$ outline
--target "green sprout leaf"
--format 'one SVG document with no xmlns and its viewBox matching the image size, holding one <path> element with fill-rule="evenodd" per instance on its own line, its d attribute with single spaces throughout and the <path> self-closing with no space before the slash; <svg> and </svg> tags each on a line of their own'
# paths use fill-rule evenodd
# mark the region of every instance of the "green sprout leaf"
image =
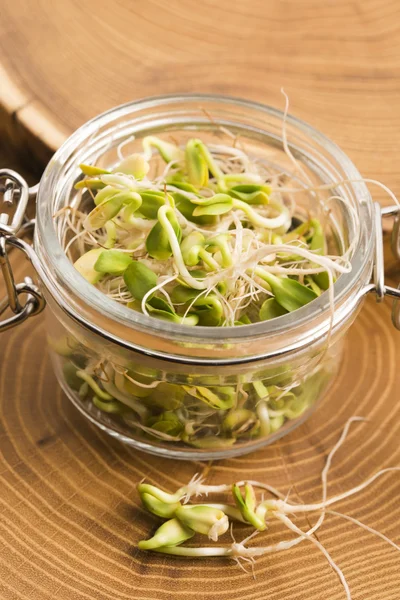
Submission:
<svg viewBox="0 0 400 600">
<path fill-rule="evenodd" d="M 100 180 L 102 179 L 94 178 L 90 179 L 86 178 L 77 182 L 74 186 L 74 188 L 78 190 L 80 189 L 84 189 L 85 188 L 95 190 L 99 190 L 107 186 Z"/>
<path fill-rule="evenodd" d="M 82 255 L 74 264 L 75 269 L 90 283 L 95 284 L 99 282 L 103 276 L 103 274 L 95 270 L 95 265 L 100 255 L 104 250 L 101 248 L 97 248 L 89 251 Z"/>
<path fill-rule="evenodd" d="M 210 252 L 220 251 L 222 259 L 222 266 L 225 268 L 232 266 L 232 255 L 229 243 L 231 236 L 227 234 L 220 234 L 207 240 L 207 248 Z"/>
<path fill-rule="evenodd" d="M 233 197 L 253 205 L 264 205 L 269 203 L 269 199 L 271 192 L 271 187 L 266 185 L 253 185 L 250 184 L 246 185 L 238 185 L 233 187 L 229 189 L 229 194 Z"/>
<path fill-rule="evenodd" d="M 169 312 L 170 314 L 175 315 L 176 313 L 173 307 L 164 299 L 160 297 L 153 296 L 148 302 L 148 303 L 152 308 L 165 311 L 165 312 Z"/>
<path fill-rule="evenodd" d="M 83 224 L 85 229 L 88 231 L 94 231 L 105 226 L 106 222 L 115 217 L 121 209 L 123 205 L 129 205 L 136 210 L 141 206 L 141 198 L 137 193 L 130 191 L 120 191 L 108 196 L 89 213 L 85 219 Z M 105 188 L 96 195 L 96 200 L 104 191 L 108 188 Z"/>
<path fill-rule="evenodd" d="M 107 413 L 112 414 L 116 414 L 120 415 L 127 412 L 127 407 L 123 404 L 117 400 L 108 401 L 104 401 L 97 397 L 98 396 L 93 396 L 92 401 L 95 406 L 100 410 Z"/>
<path fill-rule="evenodd" d="M 153 429 L 167 434 L 174 437 L 179 437 L 185 427 L 178 417 L 175 412 L 171 411 L 167 411 L 159 415 L 150 418 L 147 423 L 147 426 Z"/>
<path fill-rule="evenodd" d="M 182 386 L 188 394 L 200 400 L 216 410 L 227 410 L 233 407 L 236 400 L 235 388 L 226 386 L 212 387 L 209 388 L 201 386 L 192 387 L 190 386 Z"/>
<path fill-rule="evenodd" d="M 92 177 L 94 177 L 98 175 L 109 174 L 110 172 L 111 171 L 105 169 L 94 166 L 81 163 L 79 166 L 82 172 L 86 175 Z"/>
<path fill-rule="evenodd" d="M 203 234 L 197 231 L 193 231 L 187 236 L 183 240 L 181 244 L 181 250 L 183 259 L 186 265 L 190 266 L 194 266 L 198 264 L 201 260 L 200 255 L 201 251 L 204 247 L 205 243 L 205 238 Z"/>
<path fill-rule="evenodd" d="M 309 222 L 313 229 L 313 234 L 309 245 L 310 249 L 321 255 L 325 255 L 326 251 L 326 239 L 320 221 L 316 219 L 313 219 Z M 329 277 L 327 271 L 313 275 L 313 279 L 322 290 L 327 290 L 329 287 Z"/>
<path fill-rule="evenodd" d="M 201 188 L 206 186 L 208 182 L 208 177 L 209 169 L 202 150 L 202 142 L 196 139 L 192 139 L 187 142 L 185 152 L 186 170 L 187 168 L 189 182 L 198 188 Z"/>
<path fill-rule="evenodd" d="M 163 226 L 162 222 L 158 221 L 154 226 L 148 235 L 146 242 L 146 250 L 150 256 L 159 260 L 164 260 L 169 258 L 172 254 L 172 250 L 170 244 L 168 235 Z M 165 213 L 165 217 L 172 226 L 178 242 L 180 242 L 182 236 L 182 232 L 174 210 L 171 206 Z"/>
<path fill-rule="evenodd" d="M 142 482 L 137 485 L 138 492 L 141 496 L 145 493 L 150 495 L 162 502 L 172 504 L 179 502 L 180 498 L 179 494 L 171 494 L 153 485 L 143 482 Z"/>
<path fill-rule="evenodd" d="M 250 434 L 255 429 L 258 427 L 258 420 L 253 411 L 242 408 L 230 411 L 224 420 L 222 426 L 224 431 L 232 434 L 237 437 Z"/>
<path fill-rule="evenodd" d="M 145 151 L 145 155 L 147 159 L 150 159 L 152 154 L 151 149 L 153 146 L 157 149 L 163 159 L 166 163 L 175 162 L 179 162 L 183 161 L 185 156 L 183 150 L 176 145 L 165 141 L 158 138 L 154 136 L 148 136 L 143 139 L 143 147 Z"/>
<path fill-rule="evenodd" d="M 197 505 L 185 505 L 181 506 L 176 510 L 175 515 L 184 525 L 196 532 L 208 536 L 212 541 L 217 541 L 219 536 L 223 535 L 229 529 L 229 520 L 227 516 L 222 510 L 206 505 L 199 504 Z"/>
<path fill-rule="evenodd" d="M 140 207 L 140 211 L 142 215 L 146 218 L 151 219 L 156 219 L 157 217 L 159 208 L 167 204 L 174 207 L 174 202 L 173 198 L 170 194 L 166 194 L 163 192 L 150 190 L 148 191 L 140 192 L 142 203 Z"/>
<path fill-rule="evenodd" d="M 172 195 L 176 203 L 176 207 L 183 216 L 190 221 L 198 224 L 207 225 L 214 224 L 216 221 L 216 217 L 211 215 L 198 216 L 194 216 L 193 214 L 197 207 L 187 197 L 182 194 L 173 192 Z"/>
<path fill-rule="evenodd" d="M 269 298 L 264 301 L 260 309 L 259 314 L 260 321 L 264 321 L 276 318 L 285 314 L 287 314 L 288 311 L 284 308 L 277 302 L 275 298 Z"/>
<path fill-rule="evenodd" d="M 132 258 L 127 253 L 117 250 L 104 250 L 99 256 L 94 266 L 95 271 L 105 274 L 119 274 L 123 273 L 132 262 Z"/>
<path fill-rule="evenodd" d="M 243 517 L 246 521 L 254 526 L 257 530 L 262 531 L 266 529 L 266 523 L 257 516 L 255 511 L 256 507 L 256 499 L 254 489 L 252 485 L 246 482 L 244 489 L 244 496 L 243 498 L 241 490 L 237 484 L 233 484 L 232 491 L 235 502 Z"/>
<path fill-rule="evenodd" d="M 113 169 L 113 173 L 121 173 L 134 176 L 138 180 L 143 179 L 147 174 L 150 168 L 149 164 L 143 156 L 143 155 L 135 153 L 125 158 Z"/>
<path fill-rule="evenodd" d="M 189 304 L 193 303 L 193 306 L 201 309 L 197 313 L 200 325 L 209 326 L 215 326 L 219 324 L 223 315 L 223 308 L 220 299 L 214 294 L 200 295 L 198 291 L 183 285 L 178 285 L 171 291 L 171 299 L 174 303 L 181 304 Z"/>
<path fill-rule="evenodd" d="M 172 519 L 175 515 L 175 511 L 182 506 L 179 502 L 175 503 L 166 503 L 159 500 L 150 494 L 146 493 L 141 493 L 140 496 L 143 505 L 149 512 L 158 516 L 167 519 Z"/>
<path fill-rule="evenodd" d="M 182 317 L 174 313 L 169 310 L 168 311 L 153 307 L 150 303 L 146 305 L 148 311 L 153 315 L 163 320 L 169 321 L 175 323 L 183 324 L 191 326 L 197 325 L 199 321 L 199 316 L 193 313 L 189 313 L 186 317 Z"/>
<path fill-rule="evenodd" d="M 143 540 L 138 543 L 139 550 L 149 550 L 162 547 L 167 547 L 176 546 L 181 544 L 194 536 L 195 532 L 187 527 L 176 518 L 174 518 L 165 522 L 158 528 L 153 537 L 148 540 Z"/>
<path fill-rule="evenodd" d="M 165 410 L 176 410 L 183 404 L 186 394 L 185 390 L 179 385 L 165 382 L 161 382 L 157 387 L 153 389 L 148 401 L 153 405 Z"/>
<path fill-rule="evenodd" d="M 132 261 L 132 263 L 128 266 L 123 275 L 125 283 L 129 291 L 134 298 L 141 301 L 148 292 L 157 285 L 157 275 L 152 270 L 142 263 L 138 261 Z"/>
<path fill-rule="evenodd" d="M 294 311 L 315 299 L 317 296 L 315 292 L 293 279 L 287 278 L 281 278 L 261 268 L 256 268 L 255 273 L 265 281 L 268 283 L 274 295 L 276 302 L 288 312 Z"/>
<path fill-rule="evenodd" d="M 235 437 L 230 438 L 226 438 L 215 436 L 204 436 L 206 437 L 196 439 L 194 438 L 186 440 L 190 445 L 196 448 L 203 449 L 213 449 L 213 450 L 229 448 L 237 442 Z"/>
</svg>

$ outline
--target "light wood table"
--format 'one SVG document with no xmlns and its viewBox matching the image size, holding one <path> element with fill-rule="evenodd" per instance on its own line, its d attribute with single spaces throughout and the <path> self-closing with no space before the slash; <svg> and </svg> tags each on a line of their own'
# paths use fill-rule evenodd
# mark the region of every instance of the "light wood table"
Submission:
<svg viewBox="0 0 400 600">
<path fill-rule="evenodd" d="M 334 445 L 347 418 L 355 414 L 366 416 L 369 422 L 353 426 L 348 442 L 333 461 L 329 493 L 339 493 L 359 483 L 380 468 L 400 464 L 400 334 L 391 326 L 389 301 L 378 307 L 371 296 L 348 335 L 343 366 L 330 392 L 312 418 L 286 438 L 252 455 L 207 465 L 164 460 L 125 448 L 85 422 L 60 391 L 48 361 L 42 315 L 0 337 L 0 599 L 5 600 L 244 600 L 341 600 L 346 597 L 336 576 L 315 547 L 306 542 L 289 551 L 257 559 L 255 578 L 222 559 L 192 561 L 138 552 L 136 545 L 157 523 L 141 509 L 134 485 L 144 477 L 172 489 L 187 481 L 195 472 L 207 470 L 209 482 L 228 482 L 247 477 L 263 479 L 304 503 L 320 499 L 320 475 L 327 452 Z M 283 107 L 282 85 L 289 94 L 292 112 L 326 133 L 344 149 L 366 177 L 379 179 L 400 193 L 400 6 L 397 0 L 328 0 L 254 0 L 242 1 L 146 0 L 29 2 L 25 0 L 0 0 L 0 126 L 25 160 L 44 163 L 67 135 L 89 118 L 114 105 L 148 95 L 195 91 L 236 95 Z M 355 600 L 400 600 L 400 554 L 380 540 L 340 518 L 328 517 L 318 537 L 345 572 Z M 338 508 L 400 542 L 400 474 L 390 474 Z M 273 527 L 254 542 L 262 544 L 278 542 L 281 530 Z M 399 265 L 387 264 L 394 282 L 400 279 Z M 387 202 L 382 190 L 374 188 L 374 198 Z M 27 267 L 21 262 L 16 268 L 20 278 Z"/>
</svg>

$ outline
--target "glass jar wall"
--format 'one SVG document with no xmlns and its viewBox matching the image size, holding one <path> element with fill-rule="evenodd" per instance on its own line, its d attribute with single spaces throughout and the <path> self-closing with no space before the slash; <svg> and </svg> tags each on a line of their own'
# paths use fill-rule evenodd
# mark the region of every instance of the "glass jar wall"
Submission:
<svg viewBox="0 0 400 600">
<path fill-rule="evenodd" d="M 362 179 L 351 162 L 335 145 L 310 127 L 289 117 L 286 126 L 290 150 L 304 170 L 301 177 L 283 146 L 283 115 L 274 109 L 239 100 L 216 97 L 188 96 L 153 99 L 123 106 L 98 117 L 81 128 L 63 145 L 49 165 L 40 184 L 35 248 L 43 266 L 41 274 L 44 293 L 49 305 L 47 312 L 48 334 L 52 358 L 59 381 L 75 405 L 96 424 L 123 441 L 148 451 L 181 458 L 214 458 L 235 455 L 250 451 L 283 435 L 307 417 L 335 375 L 340 362 L 344 334 L 360 307 L 360 290 L 371 278 L 373 243 L 370 234 L 372 201 L 364 184 L 347 182 Z M 78 165 L 83 162 L 111 166 L 117 159 L 117 148 L 123 141 L 130 152 L 138 151 L 142 138 L 147 135 L 170 136 L 181 145 L 196 134 L 206 142 L 232 143 L 232 137 L 239 139 L 248 153 L 278 172 L 283 172 L 301 187 L 304 173 L 310 186 L 330 183 L 332 188 L 297 194 L 296 201 L 304 211 L 318 211 L 328 196 L 337 195 L 345 201 L 331 202 L 329 217 L 341 231 L 341 243 L 354 248 L 351 273 L 342 274 L 334 284 L 335 300 L 333 306 L 327 293 L 300 309 L 271 321 L 236 327 L 191 327 L 164 322 L 134 311 L 111 300 L 82 278 L 64 254 L 53 215 L 73 201 L 74 185 L 80 176 Z M 360 230 L 349 217 L 349 205 L 359 214 Z M 339 243 L 333 234 L 331 244 Z"/>
</svg>

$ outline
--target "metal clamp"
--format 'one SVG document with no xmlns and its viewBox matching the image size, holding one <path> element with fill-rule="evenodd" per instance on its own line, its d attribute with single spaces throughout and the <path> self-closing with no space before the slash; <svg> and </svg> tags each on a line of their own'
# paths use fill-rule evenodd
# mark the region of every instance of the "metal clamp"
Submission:
<svg viewBox="0 0 400 600">
<path fill-rule="evenodd" d="M 382 230 L 382 220 L 384 217 L 395 216 L 395 222 L 392 230 L 391 243 L 391 248 L 395 258 L 400 262 L 400 205 L 391 206 L 382 208 L 378 203 L 375 203 L 375 251 L 374 274 L 374 284 L 370 291 L 376 292 L 377 302 L 381 302 L 386 295 L 394 298 L 392 308 L 392 323 L 400 331 L 400 284 L 397 289 L 385 284 L 384 263 L 383 237 Z"/>
<path fill-rule="evenodd" d="M 18 233 L 25 233 L 32 228 L 32 221 L 24 220 L 29 198 L 36 195 L 36 188 L 29 188 L 25 180 L 17 172 L 7 169 L 0 169 L 0 192 L 3 196 L 3 203 L 16 207 L 10 223 L 10 216 L 6 213 L 0 213 L 0 266 L 5 284 L 7 295 L 0 303 L 0 316 L 9 308 L 14 314 L 8 318 L 0 321 L 0 333 L 15 326 L 29 317 L 37 314 L 42 311 L 45 305 L 45 301 L 39 290 L 30 278 L 26 277 L 22 283 L 15 284 L 12 268 L 10 263 L 8 246 L 16 246 L 15 241 Z M 17 245 L 23 252 L 29 256 L 23 246 Z"/>
</svg>

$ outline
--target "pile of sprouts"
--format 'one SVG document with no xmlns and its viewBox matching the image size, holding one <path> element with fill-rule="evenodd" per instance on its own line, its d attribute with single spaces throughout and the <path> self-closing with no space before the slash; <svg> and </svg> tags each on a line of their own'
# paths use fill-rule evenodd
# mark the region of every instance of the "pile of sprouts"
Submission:
<svg viewBox="0 0 400 600">
<path fill-rule="evenodd" d="M 351 272 L 351 261 L 360 233 L 358 200 L 337 190 L 346 180 L 316 185 L 288 145 L 286 134 L 286 108 L 282 131 L 283 148 L 291 168 L 285 169 L 251 152 L 238 136 L 213 122 L 215 140 L 207 143 L 200 137 L 192 137 L 179 145 L 171 135 L 143 137 L 141 151 L 125 155 L 127 139 L 118 148 L 118 161 L 105 168 L 92 164 L 82 164 L 74 195 L 55 215 L 56 227 L 63 248 L 79 273 L 107 297 L 145 315 L 177 325 L 213 327 L 245 326 L 282 317 L 312 302 L 325 292 L 330 310 L 330 326 L 324 349 L 301 366 L 282 365 L 255 377 L 250 372 L 227 386 L 221 378 L 207 378 L 201 385 L 190 376 L 182 386 L 167 375 L 137 363 L 122 367 L 107 356 L 99 356 L 70 335 L 52 343 L 60 358 L 64 380 L 81 402 L 132 429 L 140 439 L 207 449 L 222 449 L 275 434 L 290 421 L 300 418 L 319 398 L 336 369 L 337 362 L 329 342 L 334 313 L 334 282 L 341 274 Z M 363 181 L 380 185 L 397 202 L 391 191 L 377 181 Z M 231 142 L 219 143 L 218 134 L 222 134 Z M 346 214 L 344 224 L 337 214 Z"/>
<path fill-rule="evenodd" d="M 335 195 L 321 202 L 312 187 L 306 190 L 312 197 L 315 212 L 308 211 L 296 203 L 296 193 L 305 191 L 296 178 L 291 182 L 286 175 L 270 169 L 261 161 L 247 153 L 233 135 L 233 144 L 206 143 L 199 138 L 189 139 L 184 147 L 153 136 L 142 139 L 143 151 L 124 157 L 109 169 L 85 164 L 79 165 L 84 176 L 75 186 L 79 191 L 71 204 L 57 212 L 59 236 L 67 254 L 83 277 L 110 298 L 144 314 L 174 323 L 196 326 L 241 326 L 280 317 L 311 302 L 328 289 L 333 303 L 333 283 L 337 276 L 351 270 L 350 259 L 355 245 L 347 245 L 342 229 L 331 214 L 332 201 L 346 202 Z M 355 222 L 358 218 L 356 209 L 346 200 L 349 217 Z M 327 240 L 328 225 L 333 234 L 335 245 Z M 287 154 L 298 164 L 285 143 Z M 158 175 L 161 159 L 165 164 Z"/>
<path fill-rule="evenodd" d="M 332 558 L 315 534 L 323 524 L 326 514 L 343 518 L 379 537 L 399 551 L 399 546 L 384 535 L 354 518 L 330 508 L 343 500 L 363 490 L 381 476 L 389 472 L 400 471 L 400 467 L 390 467 L 381 470 L 357 486 L 330 498 L 327 493 L 328 475 L 333 457 L 345 440 L 352 423 L 365 420 L 360 417 L 354 417 L 348 420 L 338 441 L 328 455 L 322 474 L 322 501 L 310 504 L 297 504 L 289 501 L 288 495 L 284 495 L 268 484 L 257 481 L 240 481 L 233 484 L 205 485 L 202 478 L 197 475 L 185 486 L 181 487 L 174 493 L 169 493 L 155 486 L 142 481 L 137 487 L 143 506 L 151 513 L 165 520 L 150 539 L 140 541 L 137 546 L 142 550 L 149 550 L 180 557 L 198 558 L 205 557 L 223 557 L 235 560 L 245 571 L 243 563 L 248 563 L 253 567 L 255 558 L 263 555 L 287 550 L 306 540 L 314 544 L 323 554 L 338 576 L 346 594 L 347 600 L 351 600 L 351 592 L 342 570 Z M 265 531 L 271 521 L 280 521 L 287 529 L 296 534 L 292 539 L 265 546 L 247 544 L 261 532 Z M 192 497 L 227 494 L 231 493 L 231 502 L 194 504 L 189 503 Z M 243 541 L 237 542 L 234 536 L 233 523 L 245 524 L 254 530 Z M 317 521 L 304 532 L 294 521 L 299 514 L 315 515 Z M 184 546 L 183 544 L 197 534 L 205 536 L 215 544 L 206 546 Z M 217 545 L 218 539 L 230 529 L 232 541 L 229 545 Z M 262 497 L 257 497 L 256 490 L 262 490 Z"/>
</svg>

